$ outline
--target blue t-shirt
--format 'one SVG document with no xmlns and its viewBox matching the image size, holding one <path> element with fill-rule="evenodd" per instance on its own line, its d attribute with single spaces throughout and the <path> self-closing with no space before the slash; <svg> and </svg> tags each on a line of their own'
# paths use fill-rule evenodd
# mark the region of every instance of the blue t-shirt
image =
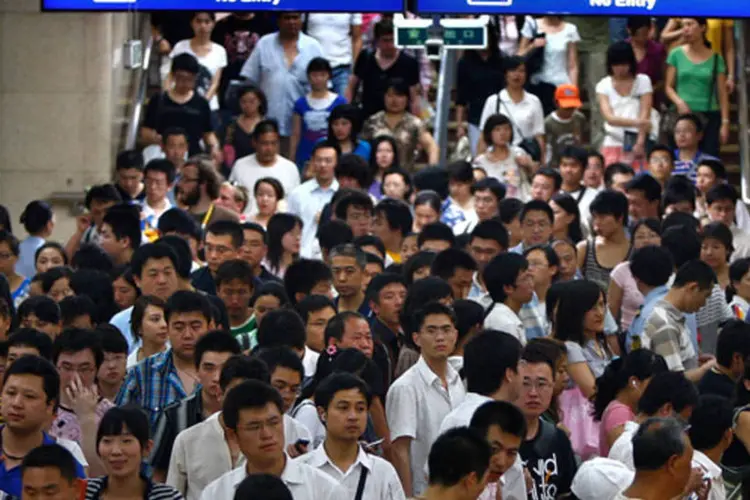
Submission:
<svg viewBox="0 0 750 500">
<path fill-rule="evenodd" d="M 346 100 L 342 97 L 337 95 L 332 100 L 328 98 L 325 107 L 312 107 L 315 103 L 311 104 L 307 96 L 299 98 L 296 102 L 294 106 L 293 112 L 301 117 L 301 126 L 300 137 L 295 157 L 297 166 L 301 169 L 310 158 L 314 144 L 320 139 L 326 136 L 328 132 L 328 119 L 333 108 L 342 104 L 346 104 Z"/>
<path fill-rule="evenodd" d="M 5 460 L 0 460 L 0 491 L 17 498 L 21 498 L 22 488 L 21 465 L 17 466 L 7 471 L 5 465 Z M 82 479 L 86 478 L 83 466 L 76 460 L 75 464 L 76 468 L 76 477 Z M 58 441 L 43 432 L 43 445 L 55 444 Z"/>
</svg>

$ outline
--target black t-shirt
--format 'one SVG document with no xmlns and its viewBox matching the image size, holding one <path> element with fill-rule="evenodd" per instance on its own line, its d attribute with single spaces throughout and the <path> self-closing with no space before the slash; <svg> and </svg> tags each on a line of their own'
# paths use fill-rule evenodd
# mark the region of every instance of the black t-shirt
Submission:
<svg viewBox="0 0 750 500">
<path fill-rule="evenodd" d="M 724 374 L 711 369 L 702 377 L 698 384 L 698 388 L 701 395 L 710 394 L 721 396 L 734 401 L 735 395 L 735 391 L 736 385 L 731 378 Z"/>
<path fill-rule="evenodd" d="M 539 431 L 534 439 L 523 442 L 519 451 L 525 466 L 533 478 L 534 484 L 528 493 L 529 500 L 541 500 L 554 499 L 570 493 L 571 484 L 577 470 L 577 466 L 573 450 L 569 439 L 565 433 L 552 424 L 540 419 Z"/>
<path fill-rule="evenodd" d="M 224 99 L 227 88 L 231 80 L 239 80 L 241 68 L 247 60 L 261 37 L 276 30 L 276 26 L 268 14 L 256 13 L 252 19 L 242 20 L 233 15 L 226 17 L 217 23 L 211 35 L 213 41 L 223 46 L 227 53 L 228 65 L 223 69 L 218 94 L 221 108 L 225 107 Z"/>
<path fill-rule="evenodd" d="M 192 38 L 194 34 L 191 24 L 193 13 L 182 11 L 164 11 L 160 12 L 155 12 L 151 14 L 151 25 L 158 28 L 163 37 L 169 42 L 172 47 L 179 41 Z"/>
<path fill-rule="evenodd" d="M 151 98 L 147 107 L 143 126 L 156 130 L 160 134 L 171 127 L 179 127 L 187 131 L 189 144 L 189 152 L 191 156 L 202 152 L 199 143 L 205 133 L 212 131 L 210 107 L 206 99 L 195 92 L 192 98 L 183 104 L 177 103 L 170 98 L 168 93 L 164 92 Z"/>
<path fill-rule="evenodd" d="M 389 80 L 396 78 L 400 78 L 410 87 L 419 83 L 419 66 L 417 60 L 413 57 L 401 52 L 394 63 L 384 71 L 378 64 L 373 50 L 366 50 L 361 52 L 356 61 L 354 68 L 354 73 L 362 83 L 362 104 L 364 119 L 384 109 L 384 98 Z"/>
</svg>

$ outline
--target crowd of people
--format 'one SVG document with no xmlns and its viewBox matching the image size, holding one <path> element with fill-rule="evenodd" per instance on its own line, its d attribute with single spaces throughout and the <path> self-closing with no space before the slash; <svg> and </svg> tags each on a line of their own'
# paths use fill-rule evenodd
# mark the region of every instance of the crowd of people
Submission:
<svg viewBox="0 0 750 500">
<path fill-rule="evenodd" d="M 0 209 L 0 489 L 6 498 L 107 499 L 402 500 L 493 500 L 726 498 L 741 488 L 750 464 L 750 217 L 717 154 L 729 135 L 729 95 L 735 90 L 732 23 L 701 19 L 624 19 L 625 35 L 599 19 L 495 18 L 487 50 L 467 51 L 460 59 L 456 94 L 458 134 L 471 152 L 438 166 L 439 149 L 424 120 L 431 70 L 422 53 L 396 49 L 389 15 L 278 13 L 274 22 L 262 14 L 234 14 L 217 21 L 213 13 L 197 12 L 185 18 L 154 16 L 154 39 L 163 57 L 163 91 L 151 97 L 141 130 L 144 149 L 118 154 L 114 182 L 90 187 L 74 233 L 57 243 L 53 209 L 43 200 L 32 200 L 19 215 Z"/>
</svg>

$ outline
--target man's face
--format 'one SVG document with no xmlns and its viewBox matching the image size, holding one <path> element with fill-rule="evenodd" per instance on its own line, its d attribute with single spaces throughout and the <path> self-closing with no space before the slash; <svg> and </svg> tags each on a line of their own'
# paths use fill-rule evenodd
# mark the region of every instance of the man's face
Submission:
<svg viewBox="0 0 750 500">
<path fill-rule="evenodd" d="M 146 196 L 149 202 L 155 203 L 160 202 L 166 198 L 170 186 L 168 180 L 167 175 L 163 172 L 151 170 L 146 174 L 144 182 L 146 191 Z"/>
<path fill-rule="evenodd" d="M 249 310 L 249 305 L 253 292 L 253 287 L 249 284 L 240 279 L 233 279 L 222 282 L 217 289 L 217 294 L 224 303 L 227 309 L 228 316 L 234 320 L 241 321 L 247 318 Z"/>
<path fill-rule="evenodd" d="M 702 138 L 702 134 L 697 132 L 696 124 L 690 120 L 681 120 L 676 123 L 674 130 L 674 137 L 676 146 L 680 149 L 693 149 L 698 147 L 698 145 Z"/>
<path fill-rule="evenodd" d="M 111 227 L 108 223 L 103 223 L 99 230 L 99 243 L 101 247 L 113 260 L 117 261 L 120 257 L 129 247 L 128 240 L 124 238 L 118 240 Z"/>
<path fill-rule="evenodd" d="M 701 193 L 705 194 L 713 187 L 717 184 L 717 178 L 714 172 L 710 167 L 704 166 L 699 166 L 697 170 L 696 177 L 696 186 Z"/>
<path fill-rule="evenodd" d="M 338 440 L 343 440 L 351 442 L 356 442 L 359 437 L 364 433 L 367 425 L 368 411 L 367 401 L 364 395 L 358 389 L 354 389 L 339 390 L 335 393 L 324 413 L 326 429 L 327 434 Z"/>
<path fill-rule="evenodd" d="M 377 47 L 384 56 L 389 57 L 393 55 L 397 50 L 395 43 L 395 38 L 393 34 L 385 34 L 376 40 Z"/>
<path fill-rule="evenodd" d="M 362 291 L 363 270 L 358 264 L 356 258 L 343 256 L 334 256 L 331 260 L 331 269 L 333 276 L 334 286 L 341 297 L 353 297 Z"/>
<path fill-rule="evenodd" d="M 336 315 L 336 311 L 330 307 L 325 307 L 317 311 L 310 312 L 307 319 L 306 328 L 306 345 L 311 349 L 317 352 L 321 352 L 325 347 L 324 333 L 330 319 Z"/>
<path fill-rule="evenodd" d="M 405 286 L 400 283 L 391 283 L 381 289 L 378 295 L 378 302 L 371 301 L 370 304 L 374 314 L 382 321 L 389 325 L 398 324 L 399 320 L 399 315 L 403 307 L 407 291 Z"/>
<path fill-rule="evenodd" d="M 261 163 L 266 164 L 274 162 L 279 150 L 279 135 L 275 132 L 267 132 L 262 134 L 254 141 L 256 150 L 256 158 Z"/>
<path fill-rule="evenodd" d="M 104 352 L 103 362 L 98 372 L 97 377 L 99 381 L 112 385 L 117 385 L 122 383 L 126 374 L 127 366 L 127 353 Z"/>
<path fill-rule="evenodd" d="M 205 351 L 202 356 L 197 371 L 197 375 L 203 391 L 216 401 L 221 397 L 222 393 L 219 383 L 220 373 L 225 363 L 233 354 L 229 352 L 225 352 Z"/>
<path fill-rule="evenodd" d="M 519 367 L 520 374 L 522 378 L 522 385 L 521 396 L 519 400 L 520 408 L 528 419 L 537 418 L 543 414 L 550 406 L 553 394 L 554 380 L 553 372 L 550 366 L 545 363 L 522 363 Z"/>
<path fill-rule="evenodd" d="M 628 201 L 630 220 L 636 221 L 647 217 L 658 218 L 658 214 L 659 200 L 653 201 L 647 200 L 644 192 L 639 190 L 631 190 L 626 193 Z"/>
<path fill-rule="evenodd" d="M 187 138 L 183 135 L 169 135 L 167 138 L 163 148 L 166 158 L 178 168 L 184 163 L 188 150 L 188 143 Z"/>
<path fill-rule="evenodd" d="M 549 202 L 555 192 L 553 179 L 544 175 L 536 175 L 533 179 L 531 187 L 531 198 L 535 200 L 540 200 L 545 202 Z"/>
<path fill-rule="evenodd" d="M 559 171 L 564 183 L 569 186 L 577 186 L 581 183 L 583 175 L 583 167 L 577 159 L 565 157 L 561 159 Z"/>
<path fill-rule="evenodd" d="M 488 190 L 480 190 L 475 192 L 474 201 L 475 210 L 480 221 L 487 220 L 497 215 L 498 213 L 498 200 L 491 190 L 487 189 Z"/>
<path fill-rule="evenodd" d="M 457 339 L 457 331 L 450 317 L 444 314 L 433 314 L 426 317 L 419 331 L 414 334 L 414 342 L 420 347 L 422 354 L 428 359 L 446 359 L 451 355 L 454 350 Z"/>
<path fill-rule="evenodd" d="M 195 206 L 199 202 L 201 198 L 200 175 L 197 167 L 192 165 L 185 165 L 182 170 L 182 175 L 178 182 L 178 192 L 180 201 L 185 205 L 189 207 Z"/>
<path fill-rule="evenodd" d="M 681 456 L 671 457 L 668 462 L 668 468 L 670 475 L 674 481 L 674 488 L 675 492 L 679 492 L 683 491 L 689 480 L 692 472 L 692 460 L 694 452 L 691 442 L 687 435 L 683 433 L 684 450 Z"/>
<path fill-rule="evenodd" d="M 335 169 L 337 162 L 337 157 L 336 150 L 329 147 L 318 149 L 313 156 L 312 160 L 314 167 L 315 176 L 320 184 L 327 184 L 333 181 L 334 177 Z"/>
<path fill-rule="evenodd" d="M 204 248 L 207 264 L 211 273 L 215 275 L 220 265 L 229 260 L 236 259 L 238 255 L 239 248 L 234 246 L 231 235 L 220 235 L 209 232 L 205 236 Z"/>
<path fill-rule="evenodd" d="M 117 181 L 119 186 L 132 197 L 135 197 L 139 192 L 143 178 L 143 172 L 136 168 L 128 168 L 126 169 L 121 169 L 117 170 Z"/>
<path fill-rule="evenodd" d="M 548 243 L 552 235 L 553 228 L 553 224 L 546 212 L 537 210 L 533 210 L 526 213 L 524 218 L 521 222 L 521 229 L 522 239 L 526 247 Z"/>
<path fill-rule="evenodd" d="M 154 295 L 166 301 L 178 288 L 178 280 L 176 271 L 171 259 L 166 257 L 156 259 L 152 258 L 147 260 L 142 269 L 141 276 L 134 276 L 134 280 L 141 291 L 143 295 Z"/>
<path fill-rule="evenodd" d="M 290 410 L 299 394 L 302 382 L 302 378 L 300 373 L 292 369 L 278 365 L 271 375 L 271 385 L 278 390 L 281 395 L 284 402 L 284 413 Z"/>
<path fill-rule="evenodd" d="M 373 342 L 370 327 L 366 320 L 361 318 L 350 318 L 345 323 L 344 332 L 341 339 L 336 345 L 342 349 L 353 348 L 359 350 L 369 358 L 372 358 L 373 352 Z"/>
<path fill-rule="evenodd" d="M 652 153 L 649 159 L 649 170 L 653 177 L 663 184 L 668 180 L 672 173 L 673 167 L 673 159 L 670 153 L 663 151 L 657 151 Z"/>
<path fill-rule="evenodd" d="M 209 329 L 209 320 L 205 318 L 201 312 L 188 312 L 184 313 L 176 312 L 170 315 L 168 323 L 168 334 L 174 355 L 185 361 L 192 361 L 194 357 L 195 345 Z"/>
<path fill-rule="evenodd" d="M 97 371 L 96 360 L 92 351 L 88 348 L 83 350 L 75 352 L 62 352 L 58 357 L 56 367 L 60 375 L 61 391 L 71 387 L 74 382 L 80 381 L 84 387 L 91 388 L 95 383 L 95 379 Z"/>
<path fill-rule="evenodd" d="M 588 162 L 584 174 L 584 185 L 598 190 L 603 184 L 604 167 L 600 159 L 595 156 L 588 157 Z"/>
<path fill-rule="evenodd" d="M 256 231 L 248 229 L 243 229 L 243 245 L 239 253 L 239 257 L 246 261 L 253 269 L 257 268 L 265 257 L 267 252 L 267 246 L 264 241 L 263 235 Z"/>
<path fill-rule="evenodd" d="M 376 262 L 368 262 L 365 267 L 364 272 L 362 283 L 362 289 L 363 293 L 366 291 L 367 287 L 373 278 L 384 271 L 383 267 L 380 263 Z"/>
<path fill-rule="evenodd" d="M 504 250 L 500 244 L 495 240 L 476 237 L 472 237 L 469 246 L 469 252 L 477 263 L 478 267 L 478 272 L 481 273 L 490 261 Z"/>
<path fill-rule="evenodd" d="M 113 201 L 106 201 L 92 200 L 90 204 L 89 212 L 92 220 L 94 224 L 97 228 L 101 228 L 103 218 L 109 208 L 110 208 L 117 203 Z"/>
<path fill-rule="evenodd" d="M 454 300 L 465 299 L 468 297 L 472 284 L 474 271 L 463 268 L 457 268 L 454 273 L 454 274 L 448 281 L 453 293 Z"/>
<path fill-rule="evenodd" d="M 302 28 L 302 22 L 300 14 L 294 13 L 283 13 L 279 15 L 278 20 L 279 32 L 285 36 L 290 37 L 297 36 L 300 32 Z"/>
<path fill-rule="evenodd" d="M 522 438 L 512 434 L 504 432 L 500 426 L 496 425 L 491 425 L 488 430 L 487 435 L 487 439 L 491 447 L 492 451 L 490 462 L 488 481 L 492 483 L 498 481 L 502 475 L 509 470 L 514 463 L 518 455 L 520 446 L 522 442 Z"/>
<path fill-rule="evenodd" d="M 730 228 L 734 224 L 735 212 L 735 205 L 730 199 L 723 199 L 715 201 L 710 205 L 708 207 L 708 214 L 712 221 L 717 222 L 721 222 Z"/>
<path fill-rule="evenodd" d="M 685 303 L 686 309 L 682 312 L 691 313 L 695 313 L 704 306 L 708 298 L 712 292 L 712 287 L 708 287 L 707 289 L 700 289 L 697 283 L 693 282 L 694 283 L 688 283 L 685 287 L 686 299 Z"/>
<path fill-rule="evenodd" d="M 347 207 L 345 223 L 352 229 L 353 235 L 355 238 L 369 234 L 373 224 L 373 220 L 372 213 L 366 208 L 351 205 Z"/>
<path fill-rule="evenodd" d="M 54 414 L 55 400 L 49 400 L 44 390 L 42 377 L 29 374 L 10 375 L 3 386 L 1 411 L 4 422 L 11 429 L 26 434 L 40 431 L 51 422 Z"/>
<path fill-rule="evenodd" d="M 174 84 L 174 89 L 176 93 L 184 95 L 194 90 L 196 85 L 197 74 L 181 70 L 172 72 Z"/>
<path fill-rule="evenodd" d="M 391 229 L 389 225 L 386 217 L 383 212 L 376 212 L 373 219 L 372 230 L 373 234 L 384 242 L 390 242 L 393 238 L 398 232 L 398 231 Z"/>
<path fill-rule="evenodd" d="M 629 173 L 616 173 L 612 176 L 610 188 L 621 193 L 625 194 L 625 189 L 627 184 L 632 180 L 634 176 Z"/>
<path fill-rule="evenodd" d="M 282 413 L 274 403 L 268 403 L 265 407 L 245 409 L 240 410 L 238 416 L 237 429 L 232 431 L 236 435 L 240 450 L 250 463 L 254 465 L 262 465 L 271 464 L 277 461 L 283 456 L 285 439 Z"/>
<path fill-rule="evenodd" d="M 522 304 L 528 303 L 533 298 L 534 288 L 534 281 L 532 272 L 528 268 L 520 271 L 514 285 L 510 290 L 506 286 L 506 292 L 510 298 Z"/>
<path fill-rule="evenodd" d="M 77 479 L 70 481 L 63 477 L 59 468 L 55 466 L 47 466 L 43 467 L 29 467 L 24 470 L 22 474 L 22 489 L 21 500 L 75 500 L 80 498 L 80 481 Z"/>
<path fill-rule="evenodd" d="M 28 346 L 10 346 L 8 352 L 5 368 L 6 372 L 13 363 L 18 359 L 25 355 L 40 356 L 40 352 L 37 348 Z"/>
<path fill-rule="evenodd" d="M 21 319 L 21 326 L 25 328 L 31 328 L 46 334 L 54 340 L 61 330 L 61 326 L 60 323 L 53 323 L 40 319 L 35 313 L 31 313 Z"/>
</svg>

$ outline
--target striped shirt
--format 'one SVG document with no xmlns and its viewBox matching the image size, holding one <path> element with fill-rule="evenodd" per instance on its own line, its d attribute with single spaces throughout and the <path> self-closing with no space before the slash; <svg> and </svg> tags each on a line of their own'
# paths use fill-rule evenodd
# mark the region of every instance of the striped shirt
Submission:
<svg viewBox="0 0 750 500">
<path fill-rule="evenodd" d="M 671 371 L 684 371 L 698 367 L 698 358 L 691 340 L 684 313 L 666 300 L 659 300 L 654 307 L 644 326 L 642 343 L 642 347 L 650 349 L 654 352 L 663 356 L 668 366 Z"/>
<path fill-rule="evenodd" d="M 144 500 L 183 500 L 183 496 L 174 488 L 165 484 L 156 483 L 147 478 L 142 476 L 141 478 L 146 482 L 146 489 L 143 496 Z M 103 498 L 105 490 L 108 484 L 108 476 L 104 476 L 88 480 L 86 486 L 85 500 L 97 500 Z"/>
<path fill-rule="evenodd" d="M 157 470 L 167 471 L 175 439 L 180 432 L 197 424 L 204 420 L 203 415 L 202 396 L 200 390 L 196 390 L 193 394 L 182 400 L 169 405 L 159 414 L 153 439 L 154 445 L 149 461 L 153 468 Z"/>
<path fill-rule="evenodd" d="M 154 432 L 157 419 L 161 411 L 173 402 L 184 399 L 187 395 L 174 363 L 172 349 L 156 354 L 145 359 L 129 370 L 124 382 L 116 398 L 115 405 L 120 406 L 127 404 L 135 404 L 141 406 L 148 414 L 152 430 Z"/>
<path fill-rule="evenodd" d="M 672 173 L 673 176 L 678 175 L 682 175 L 687 176 L 694 184 L 696 181 L 697 173 L 697 169 L 701 162 L 705 160 L 717 160 L 717 158 L 699 151 L 693 159 L 685 161 L 679 159 L 680 156 L 679 149 L 675 149 L 674 154 L 677 159 L 674 165 L 674 169 Z"/>
</svg>

